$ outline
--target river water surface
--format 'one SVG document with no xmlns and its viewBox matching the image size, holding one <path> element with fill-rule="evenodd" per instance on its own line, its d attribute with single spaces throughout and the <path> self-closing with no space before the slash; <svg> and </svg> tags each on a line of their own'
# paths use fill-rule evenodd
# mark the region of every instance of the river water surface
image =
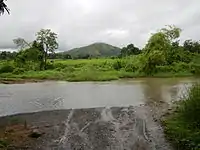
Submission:
<svg viewBox="0 0 200 150">
<path fill-rule="evenodd" d="M 169 103 L 175 100 L 177 100 L 186 93 L 187 86 L 191 86 L 192 82 L 196 82 L 196 79 L 190 78 L 175 78 L 171 79 L 169 78 L 165 79 L 153 78 L 146 78 L 142 79 L 138 79 L 124 80 L 108 82 L 83 82 L 79 83 L 55 81 L 51 81 L 38 83 L 14 84 L 0 84 L 0 116 L 2 116 L 20 113 L 33 112 L 48 110 L 63 109 L 69 109 L 73 108 L 77 109 L 82 108 L 109 107 L 116 107 L 137 106 L 148 103 L 155 102 L 165 102 Z"/>
</svg>

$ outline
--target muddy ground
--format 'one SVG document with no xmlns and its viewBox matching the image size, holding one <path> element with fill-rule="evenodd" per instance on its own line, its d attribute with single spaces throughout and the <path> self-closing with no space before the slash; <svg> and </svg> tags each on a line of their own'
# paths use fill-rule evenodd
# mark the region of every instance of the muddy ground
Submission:
<svg viewBox="0 0 200 150">
<path fill-rule="evenodd" d="M 50 111 L 33 113 L 17 115 L 0 118 L 0 139 L 4 142 L 1 149 L 20 150 L 170 150 L 172 149 L 165 139 L 162 128 L 158 120 L 162 114 L 159 109 L 143 105 L 144 106 L 132 107 L 123 107 L 103 108 L 68 110 Z M 39 137 L 30 137 L 31 134 L 36 131 L 39 135 Z"/>
</svg>

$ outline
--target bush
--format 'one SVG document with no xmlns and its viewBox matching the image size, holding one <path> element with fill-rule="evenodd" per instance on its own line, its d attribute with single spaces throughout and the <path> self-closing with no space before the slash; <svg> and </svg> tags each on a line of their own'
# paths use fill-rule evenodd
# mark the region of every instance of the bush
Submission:
<svg viewBox="0 0 200 150">
<path fill-rule="evenodd" d="M 172 66 L 156 66 L 156 72 L 160 72 L 165 73 L 173 72 L 174 70 Z"/>
<path fill-rule="evenodd" d="M 8 73 L 13 72 L 14 68 L 12 65 L 6 65 L 8 64 L 4 65 L 4 66 L 0 68 L 0 73 Z"/>
<path fill-rule="evenodd" d="M 54 63 L 49 63 L 49 61 L 46 65 L 46 69 L 49 70 L 53 70 L 55 68 L 53 64 Z"/>
<path fill-rule="evenodd" d="M 200 75 L 200 64 L 196 64 L 192 63 L 190 66 L 191 73 L 198 75 Z"/>
<path fill-rule="evenodd" d="M 13 74 L 16 74 L 17 75 L 25 72 L 25 69 L 23 68 L 15 68 L 13 72 Z"/>
<path fill-rule="evenodd" d="M 189 70 L 190 69 L 190 65 L 184 62 L 177 62 L 179 63 L 174 63 L 172 64 L 175 72 L 184 72 Z"/>
<path fill-rule="evenodd" d="M 180 103 L 177 108 L 176 112 L 168 117 L 168 118 L 164 120 L 165 132 L 169 140 L 174 144 L 177 149 L 192 150 L 199 150 L 200 148 L 200 116 L 199 118 L 200 110 L 200 84 L 195 84 L 189 89 L 188 94 Z"/>
<path fill-rule="evenodd" d="M 134 66 L 135 65 L 130 62 L 126 64 L 125 69 L 126 72 L 132 72 L 136 71 L 137 68 Z"/>
<path fill-rule="evenodd" d="M 197 84 L 193 85 L 189 91 L 188 99 L 187 97 L 183 102 L 182 107 L 179 108 L 181 108 L 181 112 L 183 116 L 186 120 L 187 121 L 193 124 L 194 122 L 195 128 L 197 125 L 200 130 L 200 116 L 199 118 L 200 110 L 200 84 Z"/>
<path fill-rule="evenodd" d="M 113 63 L 113 68 L 116 70 L 120 70 L 122 67 L 121 61 L 118 60 Z"/>
<path fill-rule="evenodd" d="M 71 66 L 65 68 L 60 70 L 60 71 L 65 72 L 74 72 L 75 70 L 75 68 Z"/>
<path fill-rule="evenodd" d="M 54 66 L 54 68 L 59 69 L 57 68 L 62 69 L 63 69 L 67 66 L 63 63 L 55 63 Z"/>
</svg>

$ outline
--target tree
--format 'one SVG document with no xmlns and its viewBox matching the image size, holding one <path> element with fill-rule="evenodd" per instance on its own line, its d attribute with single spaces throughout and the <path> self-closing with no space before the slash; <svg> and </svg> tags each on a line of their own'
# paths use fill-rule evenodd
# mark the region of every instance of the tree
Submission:
<svg viewBox="0 0 200 150">
<path fill-rule="evenodd" d="M 37 42 L 42 44 L 43 48 L 43 53 L 44 63 L 44 67 L 46 71 L 47 62 L 47 59 L 48 53 L 53 53 L 56 51 L 54 50 L 58 48 L 57 38 L 57 34 L 53 32 L 49 29 L 42 29 L 36 34 L 37 38 Z"/>
<path fill-rule="evenodd" d="M 63 54 L 63 58 L 66 59 L 72 59 L 72 56 L 69 54 Z"/>
<path fill-rule="evenodd" d="M 40 66 L 41 62 L 41 53 L 37 48 L 33 47 L 26 49 L 22 51 L 19 51 L 16 58 L 15 57 L 15 62 L 18 67 L 26 68 L 29 69 L 34 70 L 38 70 Z"/>
<path fill-rule="evenodd" d="M 22 50 L 26 48 L 31 48 L 32 45 L 30 44 L 32 43 L 28 43 L 25 39 L 21 38 L 16 38 L 18 39 L 13 39 L 14 45 L 15 43 L 17 47 L 21 49 L 19 50 Z"/>
<path fill-rule="evenodd" d="M 148 54 L 152 52 L 153 51 L 159 51 L 163 52 L 163 54 L 170 49 L 170 41 L 164 33 L 160 32 L 153 34 L 148 41 L 148 42 L 145 47 L 144 49 L 146 54 Z"/>
<path fill-rule="evenodd" d="M 138 48 L 133 45 L 135 44 L 131 44 L 127 45 L 127 47 L 123 47 L 120 54 L 122 58 L 123 57 L 133 55 L 137 55 L 141 53 L 141 50 Z"/>
<path fill-rule="evenodd" d="M 41 42 L 39 43 L 35 40 L 34 39 L 32 46 L 32 48 L 39 50 L 39 52 L 40 52 L 38 56 L 38 60 L 40 63 L 40 69 L 41 71 L 44 67 L 44 48 L 42 43 Z"/>
<path fill-rule="evenodd" d="M 183 45 L 185 51 L 188 51 L 192 53 L 200 53 L 200 42 L 196 41 L 192 41 L 190 38 L 190 40 L 186 40 Z"/>
<path fill-rule="evenodd" d="M 1 52 L 0 53 L 0 60 L 11 60 L 15 58 L 16 54 L 16 52 L 3 51 Z"/>
<path fill-rule="evenodd" d="M 163 28 L 159 31 L 151 36 L 146 45 L 144 49 L 145 53 L 144 54 L 146 58 L 146 61 L 144 67 L 143 67 L 145 72 L 148 73 L 152 73 L 150 72 L 155 71 L 156 65 L 163 65 L 167 63 L 169 64 L 173 63 L 172 56 L 172 55 L 177 54 L 177 52 L 173 50 L 179 49 L 179 41 L 178 39 L 180 35 L 181 31 L 181 29 L 176 27 L 177 26 L 168 26 L 165 28 Z M 180 55 L 176 55 L 176 58 L 181 59 Z M 180 51 L 181 53 L 181 50 Z"/>
<path fill-rule="evenodd" d="M 180 34 L 182 30 L 179 28 L 173 25 L 167 25 L 166 28 L 162 28 L 161 31 L 161 32 L 165 34 L 165 36 L 169 39 L 172 44 L 172 42 L 176 42 L 176 41 L 180 36 Z"/>
<path fill-rule="evenodd" d="M 157 65 L 161 65 L 165 63 L 165 58 L 162 52 L 157 50 L 156 50 L 154 51 L 153 51 L 147 55 L 143 55 L 143 65 L 141 67 L 142 71 L 147 74 L 150 75 L 151 75 L 151 74 L 156 72 L 156 67 Z"/>
<path fill-rule="evenodd" d="M 0 15 L 4 14 L 4 13 L 6 10 L 9 15 L 10 13 L 10 11 L 4 1 L 5 0 L 0 0 Z"/>
</svg>

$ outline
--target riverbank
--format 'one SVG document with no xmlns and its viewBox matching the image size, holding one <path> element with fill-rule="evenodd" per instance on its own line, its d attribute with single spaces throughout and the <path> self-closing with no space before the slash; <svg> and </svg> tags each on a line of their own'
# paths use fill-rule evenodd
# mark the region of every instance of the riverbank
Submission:
<svg viewBox="0 0 200 150">
<path fill-rule="evenodd" d="M 0 74 L 0 83 L 9 84 L 21 83 L 32 82 L 39 82 L 51 80 L 56 81 L 64 81 L 75 82 L 94 81 L 108 81 L 124 79 L 141 78 L 164 78 L 183 77 L 194 77 L 194 75 L 190 73 L 182 73 L 184 72 L 176 73 L 159 73 L 152 75 L 147 75 L 140 73 L 131 72 L 119 71 L 108 71 L 102 72 L 104 71 L 84 72 L 76 72 L 66 73 L 61 71 L 47 70 L 45 71 L 28 71 L 17 75 L 12 73 L 10 73 Z"/>
<path fill-rule="evenodd" d="M 165 116 L 162 120 L 163 125 L 167 139 L 172 143 L 177 150 L 181 149 L 188 150 L 199 150 L 200 148 L 200 125 L 199 127 L 200 121 L 199 117 L 200 109 L 200 85 L 196 84 L 190 89 L 189 90 L 189 95 L 185 97 L 178 103 L 175 106 L 171 113 Z"/>
</svg>

